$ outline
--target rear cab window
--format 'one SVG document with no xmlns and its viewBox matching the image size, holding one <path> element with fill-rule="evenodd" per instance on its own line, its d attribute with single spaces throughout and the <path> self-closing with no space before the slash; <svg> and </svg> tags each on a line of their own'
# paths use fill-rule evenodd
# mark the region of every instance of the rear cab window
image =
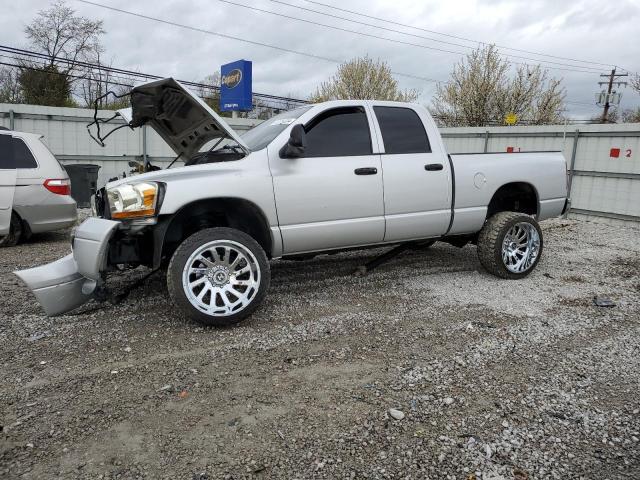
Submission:
<svg viewBox="0 0 640 480">
<path fill-rule="evenodd" d="M 386 154 L 400 154 L 431 153 L 431 146 L 425 129 L 422 121 L 416 112 L 412 108 L 399 107 L 375 106 L 374 110 L 382 135 Z"/>
</svg>

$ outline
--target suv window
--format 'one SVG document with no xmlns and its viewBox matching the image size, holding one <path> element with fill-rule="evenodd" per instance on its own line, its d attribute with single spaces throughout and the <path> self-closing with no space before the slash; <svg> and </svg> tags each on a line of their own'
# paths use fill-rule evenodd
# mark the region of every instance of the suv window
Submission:
<svg viewBox="0 0 640 480">
<path fill-rule="evenodd" d="M 37 163 L 34 157 L 24 141 L 21 139 L 13 137 L 14 149 L 15 168 L 21 168 L 25 169 L 30 168 L 37 168 Z"/>
<path fill-rule="evenodd" d="M 374 111 L 378 120 L 384 143 L 385 153 L 392 154 L 431 153 L 430 144 L 423 124 L 420 118 L 416 112 L 410 108 L 396 107 L 379 107 L 374 107 Z"/>
<path fill-rule="evenodd" d="M 308 123 L 305 127 L 307 144 L 304 157 L 327 157 L 368 155 L 372 154 L 371 139 L 366 112 L 363 107 L 344 107 L 333 109 L 323 112 Z"/>
<path fill-rule="evenodd" d="M 0 134 L 0 169 L 11 169 L 15 168 L 14 164 L 13 146 L 12 135 Z"/>
</svg>

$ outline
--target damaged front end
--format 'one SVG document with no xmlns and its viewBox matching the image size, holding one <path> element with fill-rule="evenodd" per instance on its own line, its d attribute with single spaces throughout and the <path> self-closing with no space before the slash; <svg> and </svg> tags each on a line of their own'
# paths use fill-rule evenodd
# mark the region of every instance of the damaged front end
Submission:
<svg viewBox="0 0 640 480">
<path fill-rule="evenodd" d="M 28 287 L 34 294 L 48 316 L 55 316 L 77 308 L 92 298 L 104 281 L 103 276 L 106 266 L 109 241 L 121 222 L 97 218 L 89 218 L 76 229 L 72 242 L 72 253 L 56 261 L 42 266 L 14 272 Z"/>
<path fill-rule="evenodd" d="M 155 269 L 160 266 L 164 234 L 170 215 L 160 218 L 160 210 L 168 187 L 163 180 L 171 177 L 172 173 L 149 172 L 146 164 L 142 170 L 147 172 L 109 183 L 94 196 L 95 217 L 89 218 L 76 229 L 72 242 L 72 254 L 44 266 L 14 272 L 32 290 L 48 316 L 61 314 L 77 308 L 92 298 L 104 300 L 107 293 L 105 282 L 107 272 L 123 267 L 147 266 Z M 122 110 L 108 119 L 99 118 L 96 105 L 94 120 L 87 127 L 89 134 L 102 146 L 109 135 L 121 128 L 135 128 L 148 125 L 175 151 L 177 158 L 182 158 L 186 166 L 240 159 L 250 154 L 250 149 L 236 132 L 203 101 L 174 79 L 168 78 L 136 86 L 130 93 L 131 108 Z M 100 128 L 117 117 L 120 124 L 106 132 Z"/>
</svg>

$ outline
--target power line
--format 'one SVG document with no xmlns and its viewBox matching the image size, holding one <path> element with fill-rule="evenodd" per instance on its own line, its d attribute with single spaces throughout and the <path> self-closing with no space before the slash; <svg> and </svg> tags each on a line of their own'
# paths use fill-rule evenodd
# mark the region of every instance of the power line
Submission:
<svg viewBox="0 0 640 480">
<path fill-rule="evenodd" d="M 400 44 L 426 49 L 463 56 L 467 52 L 459 52 L 390 38 L 321 23 L 272 11 L 259 8 L 227 0 L 217 0 L 221 2 L 256 11 L 286 18 L 323 27 L 350 33 Z M 308 9 L 277 0 L 269 0 L 273 2 L 332 17 L 402 34 L 409 35 L 424 39 L 443 43 L 469 49 L 474 47 L 434 39 L 422 36 L 409 34 L 404 32 L 353 20 L 338 16 L 324 13 L 316 10 Z M 548 65 L 544 65 L 546 68 L 570 71 L 574 71 L 582 73 L 599 73 L 602 69 L 578 65 L 573 65 L 546 60 L 534 59 L 524 56 L 500 54 L 506 57 L 527 60 L 540 63 L 540 62 L 568 67 L 579 68 L 584 70 L 573 70 L 569 68 L 561 68 Z M 524 65 L 530 65 L 525 62 Z"/>
<path fill-rule="evenodd" d="M 87 80 L 110 87 L 117 86 L 125 87 L 130 89 L 133 88 L 131 83 L 122 83 L 109 79 L 104 79 L 100 77 L 90 77 L 54 71 L 51 70 L 46 73 L 54 75 L 81 80 Z M 16 68 L 23 70 L 37 71 L 42 72 L 42 67 L 46 66 L 46 63 L 39 63 L 35 60 L 32 65 L 9 63 L 0 61 L 0 66 L 4 66 Z M 287 110 L 288 108 L 280 106 L 267 105 L 260 102 L 261 98 L 254 95 L 254 100 L 252 100 L 252 105 L 257 108 L 268 108 L 274 110 Z M 293 107 L 308 104 L 309 102 L 305 100 L 296 100 L 297 105 L 290 105 L 291 102 L 288 101 L 284 104 L 289 107 Z M 202 99 L 212 100 L 216 100 L 216 98 L 202 95 Z M 0 54 L 0 57 L 6 58 L 9 56 Z M 203 87 L 212 88 L 212 86 L 206 85 Z M 286 100 L 293 100 L 291 99 L 283 99 Z M 13 60 L 19 60 L 15 58 Z"/>
<path fill-rule="evenodd" d="M 409 36 L 426 40 L 473 50 L 475 47 L 419 35 L 355 20 L 340 16 L 296 5 L 279 0 L 269 0 L 271 2 L 322 15 L 370 27 Z M 226 0 L 218 0 L 218 1 L 235 5 L 263 12 L 317 25 L 340 30 L 361 35 L 369 36 L 397 43 L 404 43 L 408 45 L 461 55 L 465 55 L 465 52 L 454 52 L 433 47 L 404 42 L 384 37 L 380 37 L 364 33 L 315 22 L 249 6 Z M 579 68 L 601 72 L 600 68 L 568 64 L 516 55 L 500 53 L 500 55 L 506 57 L 558 65 L 565 67 Z M 550 66 L 544 65 L 548 68 L 555 68 Z"/>
<path fill-rule="evenodd" d="M 133 84 L 142 80 L 156 80 L 164 77 L 100 64 L 74 60 L 63 57 L 56 57 L 53 62 L 65 64 L 69 66 L 77 66 L 89 69 L 92 75 L 96 74 L 96 69 L 100 78 L 67 74 L 60 72 L 49 72 L 77 79 L 85 79 L 117 86 L 132 88 Z M 0 55 L 1 57 L 16 61 L 22 61 L 21 56 L 28 57 L 29 61 L 41 67 L 48 65 L 51 61 L 51 57 L 47 54 L 4 45 L 0 45 L 0 52 L 9 53 L 13 55 Z M 254 92 L 253 95 L 263 100 L 272 100 L 303 105 L 310 102 L 306 100 Z M 219 93 L 220 86 L 182 80 L 177 80 L 183 84 L 204 90 L 211 90 Z M 566 100 L 566 104 L 580 105 L 592 107 L 596 107 L 594 103 Z M 24 68 L 32 70 L 37 70 L 22 63 L 18 65 L 14 64 L 2 63 L 2 65 L 18 68 Z M 106 80 L 102 79 L 103 74 L 108 76 Z"/>
<path fill-rule="evenodd" d="M 68 66 L 75 65 L 93 70 L 102 71 L 106 73 L 125 75 L 136 78 L 130 78 L 114 75 L 113 78 L 134 82 L 138 82 L 142 80 L 155 80 L 165 78 L 158 75 L 148 74 L 134 71 L 81 61 L 77 61 L 61 57 L 56 57 L 55 62 L 65 64 Z M 31 61 L 35 62 L 39 61 L 49 63 L 51 57 L 46 54 L 3 45 L 0 45 L 0 52 L 10 53 L 16 55 L 29 57 Z M 253 96 L 257 97 L 263 100 L 273 100 L 290 103 L 305 104 L 306 100 L 254 92 Z M 177 80 L 185 85 L 202 89 L 208 89 L 219 93 L 220 87 L 218 86 L 183 80 Z M 87 77 L 79 77 L 72 75 L 68 75 L 72 78 L 82 79 Z M 131 87 L 130 83 L 122 86 Z M 18 57 L 7 57 L 18 60 Z M 11 65 L 20 68 L 22 65 Z"/>
<path fill-rule="evenodd" d="M 332 25 L 317 22 L 276 12 L 255 7 L 227 0 L 217 0 L 223 3 L 229 4 L 240 7 L 259 12 L 273 15 L 298 21 L 314 25 L 363 36 L 388 41 L 405 45 L 429 49 L 449 53 L 463 55 L 465 52 L 459 52 L 437 48 L 403 41 L 380 36 L 363 32 L 356 31 Z"/>
<path fill-rule="evenodd" d="M 87 0 L 76 0 L 82 3 L 99 7 L 132 16 L 173 26 L 198 32 L 238 41 L 258 46 L 274 49 L 285 52 L 317 59 L 338 64 L 343 63 L 343 60 L 331 58 L 278 46 L 276 45 L 250 40 L 201 28 L 183 24 L 138 13 L 110 6 Z M 400 72 L 391 72 L 395 75 L 417 79 L 429 82 L 438 82 L 438 80 Z"/>
<path fill-rule="evenodd" d="M 43 71 L 40 69 L 32 66 L 13 64 L 0 61 L 0 66 L 5 66 L 36 71 Z M 131 84 L 123 84 L 109 80 L 105 80 L 98 78 L 92 78 L 89 80 L 99 83 L 126 87 L 131 88 Z M 87 79 L 86 76 L 67 74 L 61 72 L 49 71 L 48 74 L 52 74 L 79 79 Z M 574 123 L 593 123 L 593 121 L 589 119 L 582 119 L 568 118 L 567 121 Z M 517 121 L 519 124 L 530 125 L 536 124 L 537 120 L 521 119 Z M 448 119 L 447 120 L 455 119 L 455 117 L 451 117 L 432 114 L 432 117 L 438 120 Z M 488 121 L 488 124 L 495 125 L 503 125 L 500 121 L 496 120 Z M 254 106 L 259 107 L 266 107 L 264 105 L 254 102 Z M 310 102 L 303 100 L 297 100 L 302 104 L 307 104 Z M 201 97 L 205 99 L 212 100 L 215 98 L 209 97 Z M 0 57 L 8 57 L 5 55 L 0 55 Z M 577 103 L 575 102 L 566 102 L 569 103 Z"/>
<path fill-rule="evenodd" d="M 394 21 L 370 15 L 356 11 L 342 8 L 332 5 L 312 0 L 302 0 L 309 3 L 344 12 L 383 22 L 430 33 L 460 40 L 471 42 L 475 44 L 492 45 L 491 43 L 485 42 L 451 34 L 444 33 Z M 610 67 L 611 63 L 604 63 L 554 55 L 499 45 L 495 44 L 498 48 L 552 58 L 590 64 Z M 282 3 L 297 8 L 304 9 L 306 8 L 295 5 L 287 4 L 281 1 L 269 0 L 278 3 Z M 318 13 L 333 16 L 322 12 L 315 12 Z M 348 22 L 353 20 L 346 19 Z"/>
<path fill-rule="evenodd" d="M 279 46 L 245 39 L 179 23 L 129 11 L 87 0 L 77 0 L 79 2 L 141 18 L 195 31 L 264 47 L 271 48 L 290 53 L 301 55 L 334 63 L 343 63 L 343 61 L 322 56 L 294 50 Z M 401 44 L 459 55 L 464 55 L 464 53 L 416 44 L 374 35 L 310 21 L 270 11 L 232 2 L 228 0 L 218 0 L 231 4 L 267 13 L 318 25 L 330 28 Z M 408 73 L 391 71 L 395 75 L 416 79 L 429 82 L 440 82 L 437 80 Z M 567 71 L 596 74 L 598 72 L 559 67 L 545 66 L 546 68 Z M 513 63 L 531 66 L 530 64 L 519 62 L 513 62 Z M 533 61 L 540 62 L 540 60 L 530 59 Z M 546 63 L 558 63 L 548 61 Z"/>
</svg>

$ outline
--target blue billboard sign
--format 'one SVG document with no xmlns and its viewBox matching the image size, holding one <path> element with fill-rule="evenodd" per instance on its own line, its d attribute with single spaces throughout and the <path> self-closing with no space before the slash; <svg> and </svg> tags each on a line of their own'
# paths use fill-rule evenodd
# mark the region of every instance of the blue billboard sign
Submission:
<svg viewBox="0 0 640 480">
<path fill-rule="evenodd" d="M 239 60 L 234 62 L 221 66 L 221 76 L 220 107 L 221 111 L 250 111 L 252 108 L 252 61 Z"/>
</svg>

